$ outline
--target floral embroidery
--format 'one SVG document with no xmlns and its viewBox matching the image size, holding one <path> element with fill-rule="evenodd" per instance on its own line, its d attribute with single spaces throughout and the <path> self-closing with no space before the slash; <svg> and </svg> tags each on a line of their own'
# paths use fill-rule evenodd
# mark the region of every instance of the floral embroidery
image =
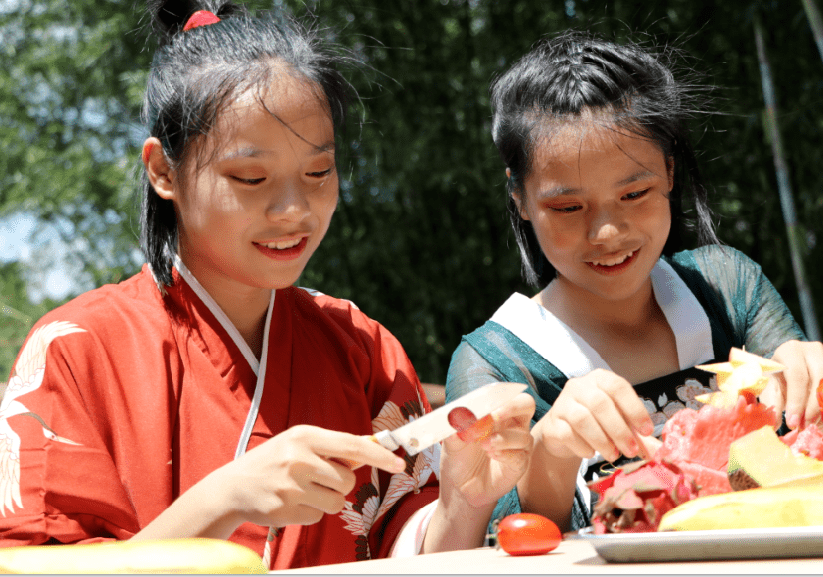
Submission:
<svg viewBox="0 0 823 577">
<path fill-rule="evenodd" d="M 15 366 L 13 375 L 5 389 L 1 392 L 2 398 L 0 402 L 0 511 L 5 517 L 7 508 L 14 513 L 14 507 L 23 508 L 20 492 L 20 436 L 10 428 L 8 421 L 11 416 L 24 415 L 34 418 L 41 424 L 43 435 L 50 440 L 74 445 L 78 444 L 55 433 L 40 416 L 32 412 L 16 399 L 39 388 L 42 383 L 45 371 L 47 349 L 51 342 L 59 337 L 84 330 L 69 322 L 54 322 L 43 326 L 34 331 L 24 347 Z"/>
<path fill-rule="evenodd" d="M 645 406 L 651 417 L 653 423 L 656 427 L 666 422 L 673 414 L 682 409 L 687 408 L 698 410 L 703 404 L 696 400 L 697 395 L 717 391 L 716 379 L 713 377 L 710 381 L 710 387 L 707 387 L 695 379 L 686 379 L 684 383 L 676 388 L 675 392 L 679 400 L 674 400 L 670 401 L 665 393 L 660 394 L 656 403 L 650 399 L 646 398 L 642 399 Z"/>
<path fill-rule="evenodd" d="M 404 472 L 392 475 L 385 495 L 381 503 L 379 481 L 376 469 L 372 469 L 371 481 L 361 486 L 354 495 L 354 502 L 347 501 L 340 515 L 346 523 L 345 527 L 356 536 L 356 558 L 359 560 L 371 558 L 367 537 L 370 530 L 377 519 L 388 511 L 405 495 L 410 492 L 417 493 L 428 481 L 433 473 L 439 479 L 440 446 L 436 444 L 413 456 L 404 456 L 407 464 Z M 407 402 L 400 406 L 388 400 L 372 422 L 373 432 L 396 428 L 411 421 L 423 414 L 420 402 Z"/>
</svg>

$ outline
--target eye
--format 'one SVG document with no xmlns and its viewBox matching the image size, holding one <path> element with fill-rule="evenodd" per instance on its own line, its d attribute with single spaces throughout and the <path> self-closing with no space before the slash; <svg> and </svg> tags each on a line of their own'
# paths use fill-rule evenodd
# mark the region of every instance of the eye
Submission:
<svg viewBox="0 0 823 577">
<path fill-rule="evenodd" d="M 643 190 L 634 192 L 624 195 L 623 199 L 630 200 L 635 200 L 643 197 L 648 193 L 650 189 L 645 189 Z"/>
<path fill-rule="evenodd" d="M 567 206 L 553 207 L 549 207 L 552 211 L 563 214 L 568 214 L 576 212 L 583 208 L 579 205 L 569 205 Z"/>
<path fill-rule="evenodd" d="M 229 177 L 239 183 L 246 185 L 251 186 L 257 185 L 263 182 L 266 178 L 244 178 L 233 175 Z"/>
<path fill-rule="evenodd" d="M 327 176 L 332 173 L 333 169 L 333 167 L 331 167 L 325 170 L 306 173 L 308 174 L 306 175 L 312 178 L 323 178 Z"/>
</svg>

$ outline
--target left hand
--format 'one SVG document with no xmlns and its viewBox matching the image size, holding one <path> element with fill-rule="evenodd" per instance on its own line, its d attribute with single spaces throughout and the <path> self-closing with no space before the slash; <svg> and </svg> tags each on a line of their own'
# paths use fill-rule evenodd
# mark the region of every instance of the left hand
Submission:
<svg viewBox="0 0 823 577">
<path fill-rule="evenodd" d="M 776 350 L 772 359 L 786 366 L 786 370 L 778 374 L 776 379 L 781 391 L 773 391 L 769 404 L 774 406 L 779 415 L 785 407 L 787 425 L 792 429 L 818 421 L 821 415 L 821 410 L 817 400 L 817 389 L 823 377 L 823 345 L 819 342 L 802 342 L 793 340 L 782 344 Z"/>
<path fill-rule="evenodd" d="M 491 413 L 495 425 L 489 437 L 477 442 L 464 442 L 455 434 L 445 440 L 442 447 L 440 484 L 442 500 L 456 497 L 474 508 L 494 505 L 498 499 L 510 491 L 527 469 L 532 449 L 533 441 L 530 432 L 530 421 L 535 411 L 535 400 L 527 393 L 521 393 L 505 405 Z"/>
</svg>

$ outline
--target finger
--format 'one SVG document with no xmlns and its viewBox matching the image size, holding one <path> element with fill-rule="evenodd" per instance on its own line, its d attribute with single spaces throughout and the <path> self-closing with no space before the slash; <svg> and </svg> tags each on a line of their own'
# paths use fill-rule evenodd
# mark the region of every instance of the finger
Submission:
<svg viewBox="0 0 823 577">
<path fill-rule="evenodd" d="M 345 496 L 348 492 L 344 494 L 319 484 L 313 484 L 306 488 L 300 504 L 304 506 L 312 508 L 327 514 L 335 514 L 340 512 L 345 506 Z"/>
<path fill-rule="evenodd" d="M 613 461 L 619 457 L 621 451 L 618 447 L 618 443 L 623 443 L 623 449 L 629 453 L 629 438 L 633 443 L 633 438 L 621 415 L 611 403 L 600 403 L 594 400 L 593 405 L 588 407 L 579 406 L 570 410 L 566 416 L 566 420 L 572 428 L 574 432 L 582 438 L 588 446 L 601 454 L 606 460 Z"/>
<path fill-rule="evenodd" d="M 645 406 L 630 383 L 624 379 L 618 377 L 619 380 L 612 380 L 600 386 L 600 388 L 605 390 L 610 396 L 615 404 L 624 421 L 633 431 L 643 435 L 652 435 L 655 427 Z"/>
<path fill-rule="evenodd" d="M 324 457 L 336 460 L 342 460 L 378 468 L 391 473 L 398 473 L 405 470 L 406 464 L 404 460 L 376 442 L 372 436 L 359 436 L 345 433 L 320 429 L 324 432 L 316 437 L 313 449 L 316 453 Z"/>
<path fill-rule="evenodd" d="M 602 431 L 610 440 L 610 444 L 616 447 L 622 454 L 632 457 L 638 454 L 640 447 L 633 431 L 619 407 L 615 402 L 614 398 L 601 389 L 597 389 L 592 392 L 589 410 L 599 424 Z M 600 451 L 602 455 L 612 461 L 616 458 L 613 452 L 604 453 Z M 596 445 L 592 443 L 592 438 L 584 434 L 592 445 L 599 449 Z M 580 432 L 586 429 L 576 429 Z M 630 391 L 635 397 L 634 391 Z M 645 414 L 645 407 L 642 408 Z"/>
<path fill-rule="evenodd" d="M 800 426 L 804 417 L 808 398 L 811 387 L 810 378 L 805 360 L 801 355 L 798 359 L 796 356 L 783 372 L 786 383 L 786 400 L 785 407 L 786 421 L 790 429 L 794 429 Z"/>
<path fill-rule="evenodd" d="M 765 405 L 774 408 L 776 415 L 780 416 L 783 414 L 784 406 L 785 390 L 786 384 L 781 372 L 769 377 L 767 385 L 759 396 L 759 401 Z M 781 423 L 777 423 L 778 427 Z"/>
<path fill-rule="evenodd" d="M 483 449 L 490 453 L 509 450 L 531 450 L 533 442 L 533 437 L 528 429 L 505 429 L 495 433 L 488 439 L 482 443 Z"/>
<path fill-rule="evenodd" d="M 352 468 L 346 464 L 338 462 L 335 458 L 326 459 L 318 457 L 317 461 L 302 475 L 302 480 L 304 487 L 310 483 L 315 484 L 345 495 L 349 493 L 354 487 L 356 480 L 356 476 L 353 472 Z"/>
<path fill-rule="evenodd" d="M 534 398 L 529 394 L 525 392 L 519 394 L 502 406 L 491 413 L 492 417 L 495 422 L 497 428 L 518 427 L 528 427 L 534 414 L 536 405 Z"/>
<path fill-rule="evenodd" d="M 550 427 L 553 431 L 552 436 L 544 436 L 544 444 L 547 450 L 550 454 L 554 454 L 551 449 L 551 444 L 554 440 L 559 443 L 578 457 L 587 459 L 594 456 L 596 449 L 581 435 L 577 433 L 572 425 L 563 419 L 554 419 Z"/>
<path fill-rule="evenodd" d="M 805 423 L 815 423 L 821 418 L 821 404 L 823 401 L 823 370 L 812 370 L 811 382 L 815 385 L 810 392 L 805 414 Z"/>
</svg>

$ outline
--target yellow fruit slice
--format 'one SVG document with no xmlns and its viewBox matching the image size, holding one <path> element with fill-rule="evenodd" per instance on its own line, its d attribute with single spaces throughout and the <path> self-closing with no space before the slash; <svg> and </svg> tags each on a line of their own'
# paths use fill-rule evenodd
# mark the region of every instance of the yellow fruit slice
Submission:
<svg viewBox="0 0 823 577">
<path fill-rule="evenodd" d="M 185 538 L 134 542 L 127 541 L 87 544 L 44 546 L 29 546 L 0 549 L 0 573 L 44 573 L 48 574 L 91 573 L 267 573 L 259 555 L 247 547 L 226 540 L 198 538 Z"/>
<path fill-rule="evenodd" d="M 679 531 L 807 526 L 820 525 L 823 518 L 823 487 L 778 487 L 776 488 L 760 488 L 702 497 L 687 502 L 667 512 L 662 518 L 658 531 Z"/>
<path fill-rule="evenodd" d="M 732 442 L 730 446 L 728 473 L 730 483 L 735 490 L 743 490 L 758 487 L 777 487 L 790 485 L 794 487 L 810 485 L 823 487 L 823 462 L 811 457 L 794 454 L 789 446 L 780 440 L 772 427 L 765 426 Z"/>
<path fill-rule="evenodd" d="M 747 393 L 757 396 L 761 394 L 767 385 L 770 376 L 785 370 L 785 366 L 772 360 L 766 359 L 740 349 L 732 348 L 730 354 L 728 362 L 700 365 L 696 367 L 703 370 L 717 374 L 717 383 L 720 391 L 697 396 L 696 400 L 711 405 L 728 408 L 735 404 L 739 395 Z"/>
</svg>

